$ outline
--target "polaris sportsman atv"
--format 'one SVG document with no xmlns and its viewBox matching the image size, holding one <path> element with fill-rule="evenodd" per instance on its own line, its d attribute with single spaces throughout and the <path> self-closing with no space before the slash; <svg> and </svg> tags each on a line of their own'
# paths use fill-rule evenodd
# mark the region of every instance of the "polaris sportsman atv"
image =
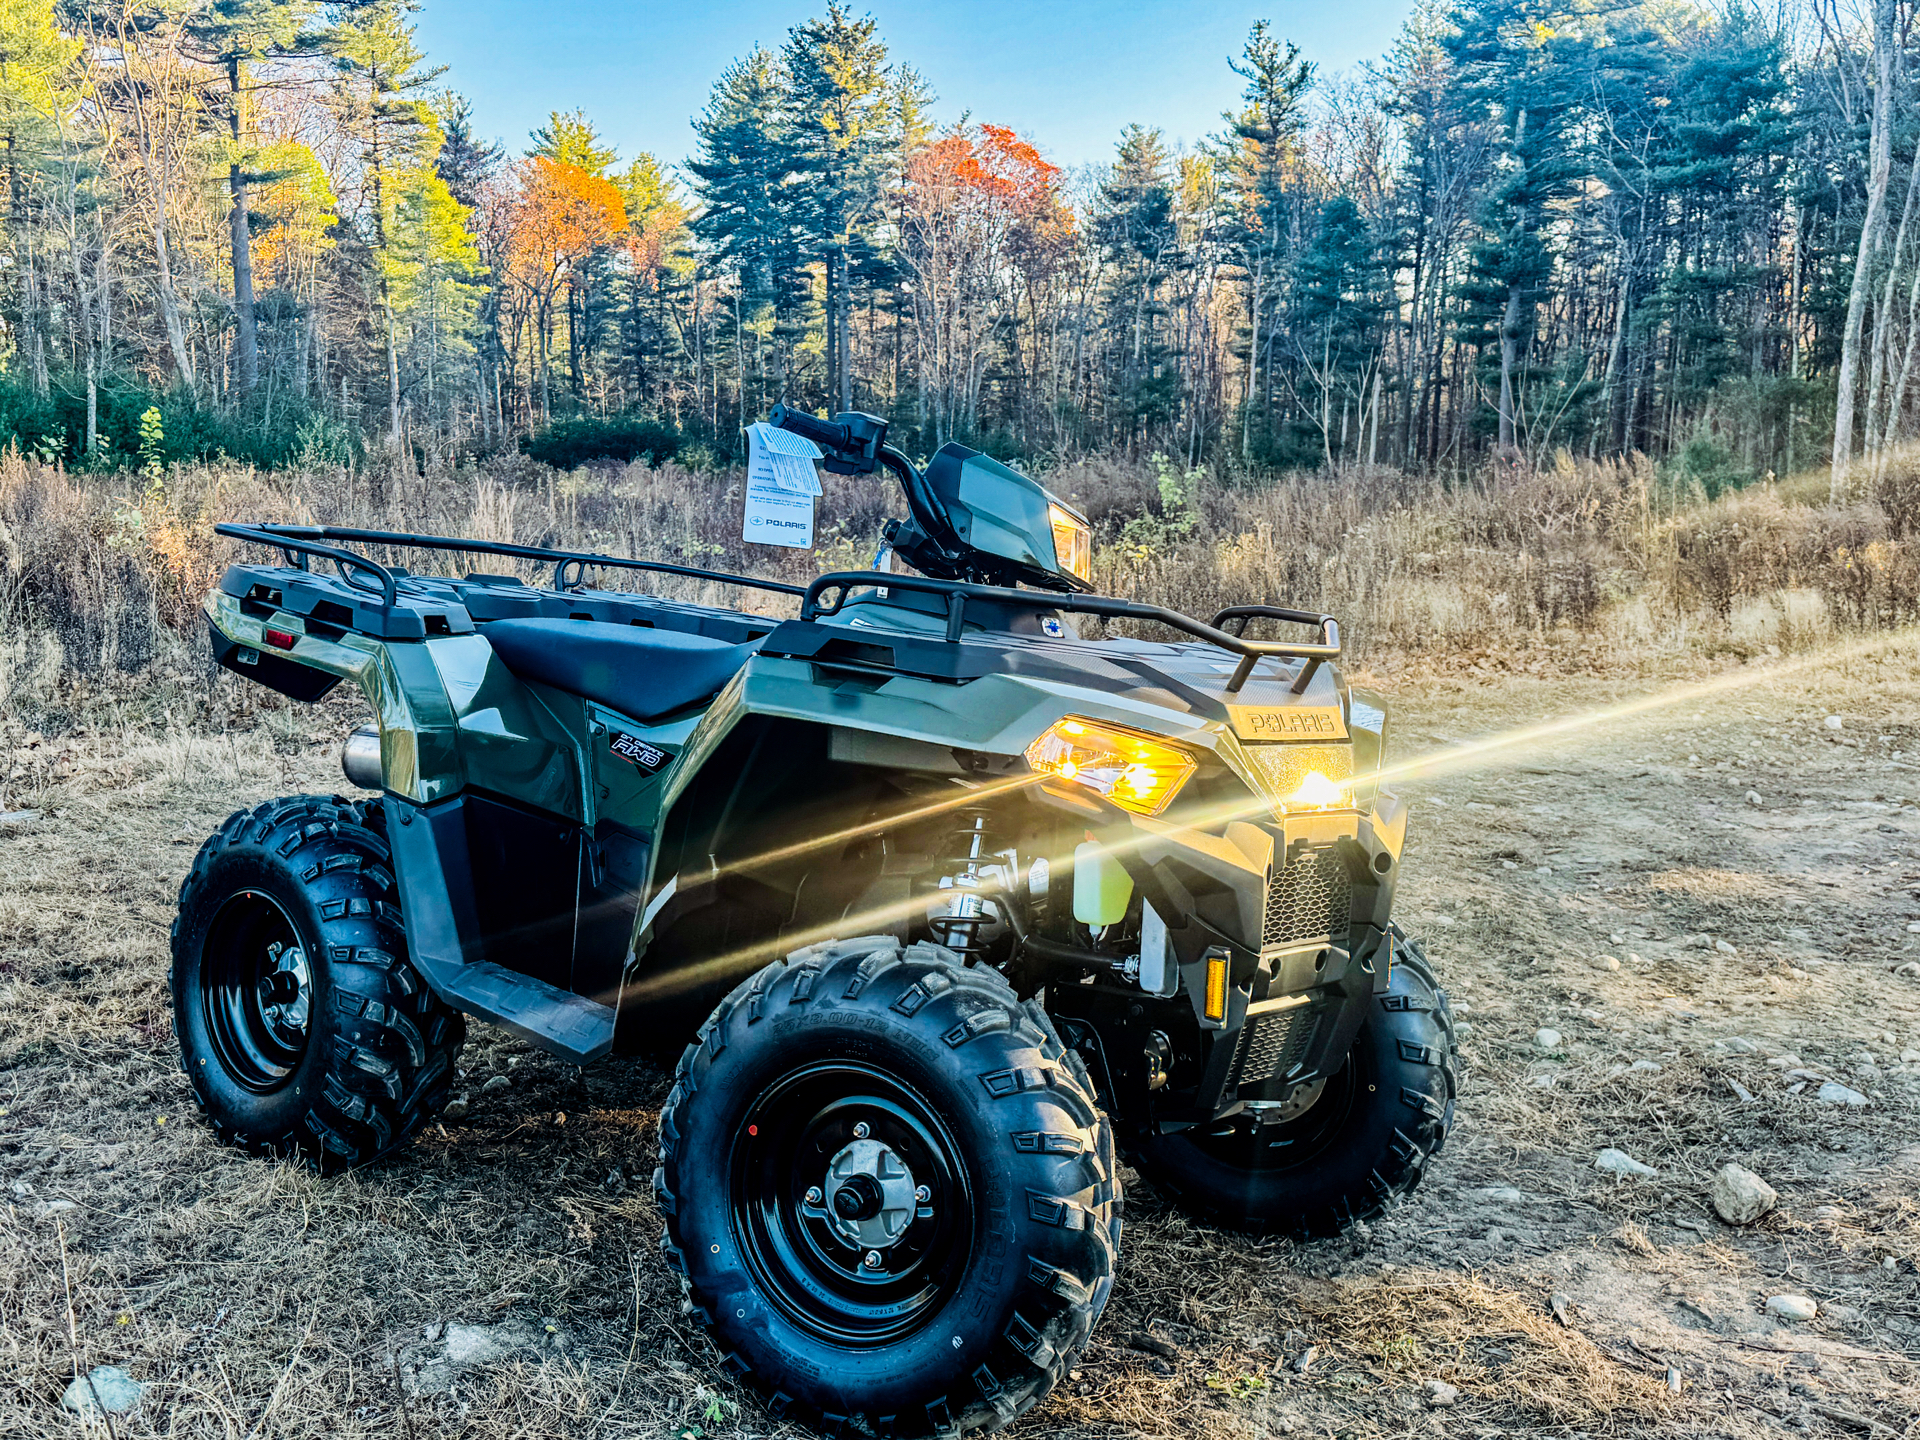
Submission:
<svg viewBox="0 0 1921 1441">
<path fill-rule="evenodd" d="M 170 978 L 186 1072 L 217 1133 L 252 1152 L 358 1165 L 401 1145 L 446 1102 L 468 1015 L 499 1024 L 571 1063 L 690 1037 L 659 1123 L 658 1197 L 667 1257 L 730 1370 L 757 1383 L 775 1411 L 821 1428 L 926 1436 L 999 1426 L 1045 1397 L 1082 1350 L 1111 1289 L 1120 1234 L 1119 1157 L 1196 1216 L 1246 1229 L 1329 1235 L 1413 1187 L 1453 1121 L 1456 1070 L 1448 1005 L 1421 950 L 1390 922 L 1408 811 L 1377 779 L 1387 728 L 1382 704 L 1343 682 L 1333 617 L 1261 605 L 1233 606 L 1204 623 L 1172 611 L 1089 593 L 1090 530 L 1075 510 L 1011 468 L 949 443 L 920 471 L 864 413 L 824 420 L 776 406 L 772 423 L 819 445 L 830 472 L 898 476 L 910 514 L 887 527 L 886 570 L 827 574 L 803 588 L 688 566 L 471 540 L 323 527 L 222 524 L 220 533 L 277 549 L 282 564 L 234 564 L 205 603 L 219 664 L 303 702 L 351 680 L 374 713 L 345 743 L 344 771 L 369 798 L 291 797 L 233 815 L 202 848 L 181 891 Z M 794 620 L 586 585 L 614 570 L 699 577 L 798 600 Z M 413 575 L 376 555 L 481 554 L 552 568 L 540 585 L 507 574 Z M 1079 639 L 1079 617 L 1155 623 L 1179 640 Z M 1310 641 L 1250 638 L 1254 621 L 1311 629 Z"/>
</svg>

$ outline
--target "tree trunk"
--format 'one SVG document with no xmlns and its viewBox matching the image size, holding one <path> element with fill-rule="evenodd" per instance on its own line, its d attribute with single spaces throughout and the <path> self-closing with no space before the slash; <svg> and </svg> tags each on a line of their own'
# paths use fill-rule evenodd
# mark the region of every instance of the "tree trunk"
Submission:
<svg viewBox="0 0 1921 1441">
<path fill-rule="evenodd" d="M 824 311 L 825 335 L 824 357 L 826 368 L 824 395 L 828 409 L 834 410 L 839 392 L 843 366 L 840 337 L 839 276 L 839 247 L 829 244 L 823 259 Z"/>
<path fill-rule="evenodd" d="M 1502 458 L 1511 460 L 1516 453 L 1513 375 L 1516 367 L 1523 295 L 1519 286 L 1510 286 L 1506 303 L 1500 337 L 1501 380 L 1498 412 L 1499 426 L 1498 444 Z"/>
<path fill-rule="evenodd" d="M 844 252 L 841 261 L 841 282 L 840 295 L 841 317 L 839 332 L 841 353 L 840 380 L 838 410 L 844 412 L 853 410 L 852 299 L 848 261 Z"/>
<path fill-rule="evenodd" d="M 157 219 L 152 229 L 156 258 L 156 292 L 178 381 L 190 390 L 195 384 L 194 369 L 172 276 L 170 255 L 163 223 Z"/>
<path fill-rule="evenodd" d="M 1877 452 L 1880 448 L 1880 438 L 1886 428 L 1881 421 L 1884 385 L 1891 376 L 1895 301 L 1917 195 L 1917 184 L 1921 184 L 1921 163 L 1910 166 L 1910 178 L 1900 220 L 1895 228 L 1887 259 L 1885 282 L 1874 315 L 1870 345 L 1871 362 L 1863 434 L 1864 450 Z M 1881 467 L 1878 453 L 1872 468 L 1878 476 Z"/>
<path fill-rule="evenodd" d="M 1251 421 L 1257 387 L 1260 332 L 1260 296 L 1263 266 L 1257 262 L 1250 287 L 1250 331 L 1241 443 L 1243 463 L 1251 462 Z"/>
<path fill-rule="evenodd" d="M 1876 79 L 1870 134 L 1870 174 L 1866 208 L 1864 212 L 1843 332 L 1836 398 L 1835 429 L 1831 458 L 1830 503 L 1846 503 L 1851 491 L 1850 477 L 1863 315 L 1874 279 L 1874 261 L 1879 251 L 1891 165 L 1891 133 L 1894 54 L 1894 0 L 1874 0 L 1873 38 Z"/>
<path fill-rule="evenodd" d="M 1377 364 L 1372 385 L 1371 415 L 1369 435 L 1368 465 L 1371 470 L 1377 463 L 1380 426 L 1380 408 L 1382 395 L 1383 379 L 1381 364 L 1385 359 L 1385 354 Z"/>
<path fill-rule="evenodd" d="M 1610 449 L 1618 454 L 1625 452 L 1627 421 L 1624 378 L 1631 301 L 1632 269 L 1631 261 L 1624 259 L 1617 293 L 1617 312 L 1609 356 L 1605 397 L 1606 415 L 1610 433 Z"/>
<path fill-rule="evenodd" d="M 228 57 L 230 96 L 230 134 L 236 153 L 229 167 L 231 259 L 234 277 L 237 389 L 243 397 L 251 393 L 259 381 L 256 309 L 251 264 L 250 229 L 246 184 L 238 153 L 243 131 L 243 71 L 238 56 Z"/>
</svg>

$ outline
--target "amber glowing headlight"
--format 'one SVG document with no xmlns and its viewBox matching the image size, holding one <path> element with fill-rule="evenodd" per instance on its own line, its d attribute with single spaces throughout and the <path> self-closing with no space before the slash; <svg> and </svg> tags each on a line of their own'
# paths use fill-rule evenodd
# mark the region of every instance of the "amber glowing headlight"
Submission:
<svg viewBox="0 0 1921 1441">
<path fill-rule="evenodd" d="M 1091 581 L 1091 556 L 1092 550 L 1091 529 L 1085 521 L 1058 503 L 1050 502 L 1048 508 L 1058 570 L 1075 576 L 1083 581 Z"/>
<path fill-rule="evenodd" d="M 1354 804 L 1351 785 L 1336 782 L 1318 771 L 1308 771 L 1298 788 L 1284 799 L 1288 810 L 1313 810 L 1337 808 L 1351 808 Z"/>
<path fill-rule="evenodd" d="M 1069 716 L 1053 725 L 1026 749 L 1025 758 L 1034 772 L 1083 785 L 1124 809 L 1144 815 L 1156 815 L 1163 810 L 1197 767 L 1192 756 L 1181 748 L 1156 739 L 1089 720 Z"/>
<path fill-rule="evenodd" d="M 1245 746 L 1243 753 L 1253 768 L 1260 790 L 1271 799 L 1277 811 L 1306 811 L 1353 808 L 1356 804 L 1352 748 L 1348 745 L 1315 745 L 1270 743 Z"/>
</svg>

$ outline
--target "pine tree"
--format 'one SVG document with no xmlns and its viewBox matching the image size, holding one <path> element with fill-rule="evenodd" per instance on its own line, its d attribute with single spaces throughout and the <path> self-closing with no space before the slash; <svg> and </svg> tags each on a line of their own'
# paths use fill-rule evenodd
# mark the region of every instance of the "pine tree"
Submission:
<svg viewBox="0 0 1921 1441">
<path fill-rule="evenodd" d="M 1347 440 L 1347 418 L 1352 408 L 1357 439 L 1365 425 L 1368 410 L 1367 381 L 1379 374 L 1383 324 L 1388 302 L 1387 278 L 1374 236 L 1351 198 L 1341 194 L 1323 205 L 1314 237 L 1297 262 L 1293 323 L 1296 351 L 1318 397 L 1312 420 L 1319 432 L 1324 463 L 1331 469 Z M 1338 395 L 1342 425 L 1335 431 L 1334 404 Z"/>
<path fill-rule="evenodd" d="M 406 18 L 419 7 L 414 0 L 376 0 L 347 14 L 323 38 L 342 76 L 341 96 L 343 119 L 360 140 L 361 156 L 372 191 L 367 211 L 371 223 L 386 354 L 389 410 L 388 445 L 397 453 L 402 443 L 401 380 L 393 298 L 386 256 L 393 230 L 393 208 L 399 199 L 390 180 L 393 171 L 410 169 L 419 163 L 424 148 L 439 139 L 430 132 L 431 114 L 422 96 L 446 67 L 422 67 L 424 56 L 415 42 L 415 28 Z"/>
<path fill-rule="evenodd" d="M 430 159 L 394 175 L 396 198 L 390 228 L 390 243 L 378 259 L 397 323 L 408 335 L 408 356 L 421 384 L 428 417 L 439 423 L 451 368 L 473 358 L 485 274 L 468 220 L 470 211 L 458 201 Z"/>
<path fill-rule="evenodd" d="M 827 394 L 831 410 L 852 409 L 852 289 L 850 266 L 862 234 L 877 210 L 891 139 L 887 52 L 872 17 L 855 21 L 840 0 L 833 0 L 826 15 L 793 29 L 782 56 L 786 75 L 787 142 L 793 153 L 804 219 L 825 270 Z"/>
<path fill-rule="evenodd" d="M 1551 206 L 1570 192 L 1580 172 L 1568 134 L 1581 94 L 1571 82 L 1583 69 L 1576 56 L 1586 43 L 1581 27 L 1560 11 L 1555 0 L 1486 0 L 1456 13 L 1457 34 L 1448 42 L 1466 99 L 1485 108 L 1493 124 L 1499 157 L 1495 183 L 1484 205 L 1483 232 L 1470 257 L 1470 277 L 1460 290 L 1468 308 L 1462 335 L 1475 343 L 1497 347 L 1499 364 L 1498 445 L 1503 456 L 1515 458 L 1521 364 L 1533 334 L 1534 312 L 1551 272 L 1552 259 L 1545 237 Z"/>
<path fill-rule="evenodd" d="M 738 280 L 734 333 L 737 397 L 742 423 L 750 404 L 746 383 L 746 326 L 754 324 L 757 381 L 765 388 L 767 365 L 761 349 L 764 338 L 773 337 L 773 388 L 786 390 L 788 345 L 805 300 L 803 222 L 808 216 L 790 182 L 799 165 L 787 132 L 787 79 L 775 55 L 758 49 L 723 72 L 695 125 L 698 153 L 685 164 L 703 206 L 694 221 L 695 232 Z M 750 403 L 758 411 L 763 397 L 756 396 Z"/>
<path fill-rule="evenodd" d="M 4 146 L 7 193 L 7 237 L 17 286 L 12 309 L 16 351 L 29 370 L 35 395 L 48 393 L 48 308 L 41 299 L 47 280 L 32 218 L 31 198 L 44 171 L 56 160 L 77 97 L 75 69 L 83 46 L 63 35 L 56 25 L 52 0 L 12 0 L 0 5 L 0 145 Z"/>
<path fill-rule="evenodd" d="M 254 87 L 254 70 L 261 62 L 298 53 L 314 41 L 308 29 L 314 10 L 311 0 L 213 0 L 183 28 L 205 60 L 225 77 L 228 138 L 229 231 L 236 333 L 236 390 L 245 397 L 259 384 L 259 359 L 256 306 L 251 247 L 251 217 L 248 206 L 248 185 L 269 178 L 259 170 L 257 152 L 251 147 L 249 109 Z"/>
<path fill-rule="evenodd" d="M 535 143 L 528 152 L 575 168 L 595 177 L 605 177 L 618 160 L 617 149 L 603 143 L 596 129 L 583 111 L 577 109 L 570 112 L 550 112 L 548 123 L 537 128 L 529 136 Z"/>
<path fill-rule="evenodd" d="M 1231 70 L 1245 82 L 1240 110 L 1223 114 L 1229 130 L 1214 143 L 1222 178 L 1222 196 L 1229 210 L 1227 232 L 1229 248 L 1246 279 L 1248 338 L 1241 440 L 1242 460 L 1251 459 L 1254 415 L 1263 398 L 1262 365 L 1266 340 L 1263 306 L 1282 269 L 1292 216 L 1298 141 L 1304 125 L 1303 104 L 1314 78 L 1315 65 L 1301 58 L 1298 45 L 1274 38 L 1266 21 L 1254 23 L 1240 61 L 1229 61 Z"/>
<path fill-rule="evenodd" d="M 483 188 L 496 172 L 504 155 L 504 149 L 498 142 L 482 140 L 474 130 L 470 102 L 466 97 L 450 90 L 440 96 L 433 111 L 444 140 L 435 161 L 436 170 L 460 205 L 475 208 L 481 203 Z"/>
<path fill-rule="evenodd" d="M 1100 209 L 1093 235 L 1113 269 L 1111 327 L 1124 346 L 1117 397 L 1128 422 L 1130 438 L 1169 419 L 1173 413 L 1179 376 L 1167 365 L 1158 323 L 1165 310 L 1161 291 L 1182 260 L 1171 172 L 1172 162 L 1162 132 L 1132 124 L 1123 132 L 1111 171 L 1099 190 Z"/>
</svg>

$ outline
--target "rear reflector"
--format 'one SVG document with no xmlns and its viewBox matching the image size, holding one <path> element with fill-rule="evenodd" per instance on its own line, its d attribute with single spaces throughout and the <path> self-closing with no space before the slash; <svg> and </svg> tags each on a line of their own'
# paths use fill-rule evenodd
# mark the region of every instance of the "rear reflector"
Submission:
<svg viewBox="0 0 1921 1441">
<path fill-rule="evenodd" d="M 290 650 L 294 647 L 297 639 L 295 634 L 285 630 L 266 627 L 263 631 L 263 638 L 268 644 L 281 649 Z"/>
</svg>

